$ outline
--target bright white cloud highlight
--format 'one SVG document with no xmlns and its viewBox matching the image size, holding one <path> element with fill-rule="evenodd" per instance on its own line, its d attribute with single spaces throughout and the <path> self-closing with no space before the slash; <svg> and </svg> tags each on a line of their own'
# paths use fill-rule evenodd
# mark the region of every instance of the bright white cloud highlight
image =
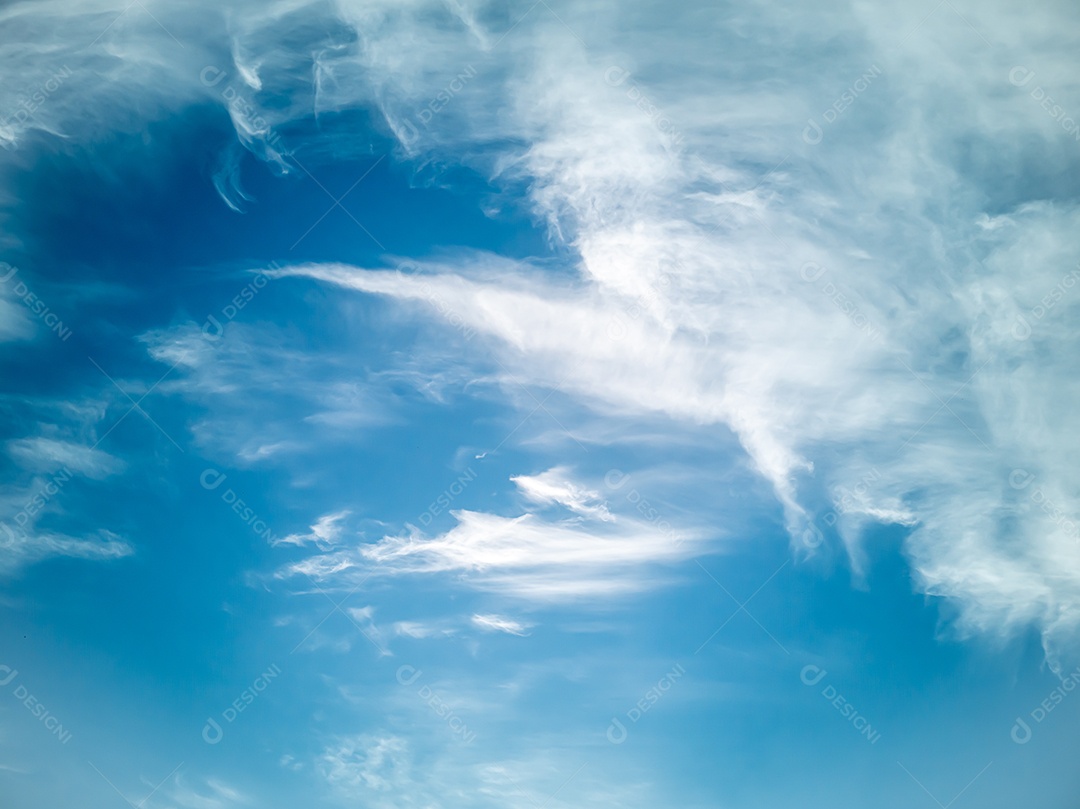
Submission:
<svg viewBox="0 0 1080 809">
<path fill-rule="evenodd" d="M 543 505 L 557 504 L 582 515 L 608 521 L 614 519 L 598 492 L 583 488 L 567 478 L 568 470 L 561 468 L 555 468 L 535 476 L 515 476 L 510 478 L 530 501 Z"/>
<path fill-rule="evenodd" d="M 532 625 L 520 622 L 516 620 L 497 615 L 488 615 L 474 614 L 471 619 L 473 625 L 486 631 L 500 632 L 520 636 L 524 636 Z"/>
<path fill-rule="evenodd" d="M 286 566 L 278 575 L 284 577 L 303 574 L 320 581 L 332 580 L 345 583 L 354 577 L 453 574 L 473 588 L 540 603 L 587 599 L 602 599 L 655 588 L 671 582 L 671 567 L 699 552 L 704 535 L 694 530 L 680 532 L 677 540 L 650 522 L 632 517 L 615 517 L 606 510 L 592 506 L 574 509 L 579 516 L 553 521 L 531 513 L 510 517 L 462 509 L 451 512 L 458 524 L 441 535 L 427 537 L 417 531 L 401 536 L 387 536 L 374 543 L 320 554 Z M 554 488 L 560 497 L 573 492 L 568 501 L 576 505 L 596 499 L 594 493 L 582 499 L 585 488 L 561 477 L 562 486 Z M 480 617 L 480 626 L 507 631 L 528 628 L 514 622 L 500 624 L 497 616 Z"/>
</svg>

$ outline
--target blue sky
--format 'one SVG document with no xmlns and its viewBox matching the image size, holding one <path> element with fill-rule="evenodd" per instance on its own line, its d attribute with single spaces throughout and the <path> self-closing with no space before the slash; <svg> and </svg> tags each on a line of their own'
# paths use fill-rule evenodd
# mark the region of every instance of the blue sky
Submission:
<svg viewBox="0 0 1080 809">
<path fill-rule="evenodd" d="M 0 804 L 17 809 L 54 805 L 159 809 L 319 806 L 439 808 L 758 807 L 1072 807 L 1078 790 L 1070 733 L 1080 715 L 1080 483 L 1073 409 L 1078 377 L 1080 98 L 1071 3 L 787 4 L 372 2 L 189 3 L 37 0 L 0 9 L 0 360 L 4 380 L 0 445 Z"/>
</svg>

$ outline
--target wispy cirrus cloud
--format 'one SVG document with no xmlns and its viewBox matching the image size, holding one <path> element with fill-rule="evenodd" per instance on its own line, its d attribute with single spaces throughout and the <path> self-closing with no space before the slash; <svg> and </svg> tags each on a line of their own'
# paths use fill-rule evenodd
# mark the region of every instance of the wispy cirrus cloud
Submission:
<svg viewBox="0 0 1080 809">
<path fill-rule="evenodd" d="M 661 574 L 658 565 L 670 565 L 691 557 L 694 542 L 677 545 L 646 522 L 616 522 L 604 531 L 600 525 L 583 526 L 576 522 L 548 522 L 531 513 L 514 518 L 462 510 L 451 512 L 459 524 L 444 534 L 429 538 L 418 535 L 385 538 L 370 546 L 312 557 L 279 570 L 279 576 L 306 574 L 318 580 L 347 581 L 352 574 L 402 575 L 458 573 L 469 586 L 523 599 L 544 602 L 611 597 L 661 586 L 670 579 Z"/>
<path fill-rule="evenodd" d="M 394 788 L 404 787 L 408 780 L 407 742 L 402 738 L 390 735 L 382 736 L 359 735 L 338 740 L 323 751 L 319 762 L 322 773 L 328 784 L 335 790 L 346 795 L 353 796 L 363 791 L 385 793 Z"/>
<path fill-rule="evenodd" d="M 1077 489 L 1064 402 L 1072 396 L 1076 333 L 1067 325 L 1078 304 L 1066 285 L 1078 258 L 1075 172 L 1080 155 L 1067 131 L 1011 79 L 1017 66 L 1036 72 L 1062 109 L 1080 110 L 1072 50 L 1060 37 L 1063 5 L 1021 12 L 1005 4 L 945 4 L 930 11 L 832 4 L 821 18 L 753 4 L 704 21 L 694 11 L 647 8 L 627 19 L 613 3 L 546 11 L 432 4 L 343 6 L 236 3 L 218 34 L 207 37 L 208 6 L 130 8 L 104 1 L 78 11 L 56 1 L 6 7 L 4 27 L 16 32 L 55 30 L 49 38 L 11 36 L 0 59 L 44 80 L 62 68 L 65 81 L 30 113 L 15 115 L 29 86 L 0 93 L 9 156 L 38 136 L 71 143 L 142 126 L 143 109 L 175 110 L 198 102 L 221 107 L 245 149 L 278 171 L 290 171 L 289 126 L 320 120 L 309 154 L 355 155 L 366 148 L 332 118 L 344 109 L 374 110 L 408 160 L 460 162 L 519 192 L 569 256 L 570 287 L 517 270 L 482 279 L 466 257 L 423 280 L 333 266 L 291 268 L 297 274 L 425 307 L 436 320 L 452 312 L 519 381 L 558 388 L 604 416 L 648 413 L 735 434 L 774 491 L 796 543 L 831 505 L 812 493 L 856 486 L 868 464 L 882 473 L 864 515 L 843 514 L 836 526 L 857 570 L 862 566 L 865 516 L 913 526 L 908 546 L 926 590 L 958 599 L 964 625 L 979 632 L 1011 631 L 1032 623 L 1050 638 L 1076 628 L 1080 565 L 1041 514 L 1009 500 L 1008 471 L 1024 463 L 1065 493 Z M 969 555 L 1006 596 L 993 596 L 963 571 Z M 665 68 L 671 52 L 693 66 L 693 82 Z M 431 100 L 468 69 L 469 79 L 433 109 Z M 779 65 L 763 42 L 799 56 L 798 65 Z M 1080 503 L 1066 495 L 1061 508 L 1075 515 Z M 1020 554 L 1013 547 L 1016 530 L 1027 539 Z M 243 198 L 223 180 L 225 200 Z M 678 36 L 685 24 L 702 36 Z"/>
<path fill-rule="evenodd" d="M 117 559 L 134 554 L 134 546 L 121 536 L 96 522 L 89 525 L 81 515 L 70 515 L 64 503 L 82 482 L 97 485 L 128 468 L 125 461 L 97 447 L 101 440 L 94 438 L 105 412 L 102 402 L 41 400 L 23 403 L 14 422 L 25 421 L 36 434 L 8 440 L 5 445 L 6 453 L 15 467 L 6 483 L 0 487 L 0 545 L 4 549 L 0 572 L 9 576 L 32 564 L 57 557 L 97 560 Z"/>
<path fill-rule="evenodd" d="M 377 542 L 330 550 L 284 566 L 276 574 L 282 578 L 301 574 L 340 585 L 374 576 L 404 576 L 456 574 L 461 582 L 473 588 L 538 603 L 552 603 L 612 597 L 661 587 L 673 580 L 668 569 L 702 551 L 707 534 L 694 528 L 681 532 L 678 543 L 652 523 L 637 516 L 614 515 L 595 503 L 595 492 L 582 499 L 588 489 L 566 477 L 565 470 L 556 470 L 561 485 L 555 491 L 575 493 L 566 503 L 544 496 L 545 502 L 559 502 L 575 516 L 560 519 L 529 513 L 511 517 L 463 509 L 450 512 L 458 524 L 442 534 L 428 537 L 415 530 L 402 536 L 385 536 Z M 482 626 L 496 628 L 489 621 Z"/>
<path fill-rule="evenodd" d="M 550 640 L 522 617 L 555 608 L 601 643 L 642 596 L 669 587 L 672 610 L 702 603 L 697 590 L 678 598 L 689 561 L 733 534 L 758 551 L 784 528 L 800 558 L 826 543 L 846 552 L 854 578 L 874 569 L 882 534 L 900 538 L 918 590 L 945 600 L 957 631 L 996 638 L 1035 629 L 1052 663 L 1073 652 L 1080 627 L 1080 475 L 1071 403 L 1077 397 L 1080 297 L 1080 143 L 1031 92 L 1048 88 L 1063 111 L 1080 111 L 1072 4 L 1056 0 L 1034 7 L 956 0 L 925 9 L 898 4 L 654 3 L 327 2 L 34 0 L 0 8 L 0 67 L 21 80 L 0 86 L 0 195 L 0 245 L 33 255 L 46 245 L 18 193 L 56 155 L 109 181 L 116 166 L 169 130 L 185 142 L 208 120 L 218 140 L 193 147 L 230 223 L 257 206 L 250 168 L 304 178 L 361 155 L 413 172 L 412 185 L 467 186 L 493 218 L 526 213 L 550 242 L 544 259 L 511 259 L 465 229 L 433 248 L 422 236 L 424 213 L 403 208 L 395 254 L 370 259 L 345 237 L 272 274 L 280 307 L 263 322 L 229 322 L 219 341 L 150 302 L 127 324 L 107 318 L 110 340 L 135 323 L 133 341 L 169 374 L 158 386 L 202 454 L 287 473 L 293 489 L 266 496 L 294 532 L 279 541 L 276 575 L 316 602 L 311 618 L 281 611 L 318 667 L 295 674 L 301 701 L 312 680 L 338 690 L 304 717 L 319 726 L 316 750 L 287 740 L 330 801 L 377 806 L 508 805 L 713 805 L 717 797 L 676 775 L 655 798 L 651 770 L 625 755 L 622 772 L 593 756 L 609 716 L 601 701 L 595 732 L 569 722 L 550 735 L 520 732 L 522 716 L 551 707 L 550 689 L 501 713 L 490 697 L 473 716 L 509 726 L 510 749 L 443 750 L 397 717 L 433 713 L 432 696 L 448 682 L 477 683 L 476 692 L 524 694 L 530 689 L 491 663 L 492 646 L 523 655 Z M 446 489 L 413 530 L 387 487 L 341 484 L 354 445 L 386 427 L 410 425 L 402 387 L 421 393 L 430 432 L 443 432 L 439 408 L 468 399 L 484 408 L 453 413 L 455 424 L 511 420 L 506 436 L 452 439 L 440 451 L 516 474 L 498 491 L 471 487 L 445 523 Z M 60 464 L 98 481 L 136 466 L 147 447 L 129 436 L 98 450 L 95 431 L 14 430 L 4 446 L 22 478 L 0 498 L 23 510 Z M 93 522 L 83 530 L 52 502 L 13 539 L 0 538 L 9 570 L 49 557 L 120 558 L 134 547 Z M 384 651 L 383 638 L 407 646 L 427 673 L 415 690 L 397 688 L 391 667 L 347 688 L 333 669 L 361 644 L 357 630 Z M 258 802 L 222 781 L 174 782 L 155 801 L 209 809 Z M 779 609 L 741 580 L 727 596 L 704 583 L 728 608 L 770 633 Z M 29 331 L 24 303 L 0 299 L 0 337 L 14 356 Z M 552 659 L 532 668 L 533 683 L 588 681 L 581 659 Z M 370 344 L 303 326 L 330 313 L 380 332 Z M 644 495 L 661 476 L 665 495 L 686 479 L 685 495 L 662 518 Z M 364 471 L 374 485 L 380 470 L 433 463 L 421 450 Z M 708 490 L 718 478 L 744 514 L 726 515 Z M 372 591 L 359 607 L 324 598 L 364 587 Z M 656 679 L 626 683 L 626 712 Z M 388 712 L 373 725 L 369 705 L 389 686 Z M 556 427 L 536 438 L 530 414 L 550 416 Z M 671 635 L 693 647 L 696 619 Z M 381 533 L 350 535 L 351 514 Z M 243 242 L 242 227 L 205 238 Z M 440 670 L 461 646 L 462 671 Z M 337 716 L 341 696 L 365 713 Z M 430 616 L 445 595 L 453 614 Z M 694 443 L 694 463 L 674 456 Z M 758 790 L 758 804 L 784 803 Z"/>
<path fill-rule="evenodd" d="M 157 388 L 159 393 L 179 396 L 205 407 L 205 413 L 190 428 L 198 446 L 255 465 L 310 451 L 324 444 L 331 435 L 355 437 L 394 420 L 394 396 L 374 374 L 372 379 L 340 379 L 344 354 L 305 353 L 290 345 L 289 335 L 276 328 L 260 324 L 232 323 L 213 341 L 193 322 L 146 332 L 139 337 L 151 358 L 173 371 Z M 249 418 L 252 405 L 259 407 L 263 419 L 255 426 Z"/>
<path fill-rule="evenodd" d="M 583 488 L 569 479 L 568 470 L 564 468 L 554 468 L 534 476 L 515 476 L 511 478 L 528 500 L 542 505 L 555 504 L 563 506 L 573 512 L 607 521 L 614 519 L 598 492 Z"/>
<path fill-rule="evenodd" d="M 254 801 L 253 797 L 224 781 L 214 778 L 199 779 L 198 785 L 192 784 L 186 776 L 178 774 L 167 787 L 161 790 L 160 803 L 185 809 L 236 809 L 252 805 Z"/>
<path fill-rule="evenodd" d="M 486 631 L 499 632 L 520 636 L 524 636 L 532 625 L 499 615 L 492 615 L 474 614 L 471 619 L 474 625 Z"/>
<path fill-rule="evenodd" d="M 8 454 L 26 468 L 35 472 L 51 472 L 66 468 L 95 479 L 101 479 L 124 469 L 125 465 L 122 460 L 94 447 L 62 439 L 39 436 L 12 440 L 7 444 Z"/>
<path fill-rule="evenodd" d="M 0 574 L 10 575 L 29 564 L 56 557 L 63 557 L 90 560 L 104 560 L 117 559 L 132 555 L 135 551 L 130 544 L 114 533 L 103 529 L 92 532 L 86 536 L 75 537 L 63 534 L 39 530 L 31 526 L 26 530 L 0 522 L 0 547 L 3 551 L 0 567 Z"/>
<path fill-rule="evenodd" d="M 1007 81 L 1011 66 L 1038 53 L 1058 67 L 1070 58 L 1059 48 L 1046 49 L 1052 16 L 1016 15 L 1001 5 L 977 10 L 941 8 L 928 18 L 880 9 L 840 13 L 853 46 L 769 90 L 750 97 L 733 92 L 731 54 L 694 53 L 700 83 L 666 82 L 654 50 L 625 30 L 631 57 L 601 60 L 596 51 L 545 27 L 545 51 L 503 79 L 502 90 L 520 102 L 497 124 L 467 92 L 454 101 L 477 118 L 452 128 L 455 145 L 524 136 L 530 146 L 501 153 L 502 178 L 528 180 L 531 205 L 575 258 L 570 284 L 511 265 L 495 280 L 472 255 L 429 265 L 422 279 L 372 268 L 309 264 L 281 271 L 376 295 L 468 324 L 513 380 L 561 391 L 606 418 L 651 414 L 707 429 L 733 430 L 782 505 L 795 544 L 812 533 L 835 504 L 821 493 L 855 489 L 873 467 L 880 473 L 858 507 L 841 510 L 834 528 L 858 572 L 865 564 L 864 531 L 873 523 L 905 525 L 917 574 L 926 591 L 957 599 L 964 631 L 1009 632 L 1034 624 L 1053 648 L 1075 630 L 1080 577 L 1077 553 L 1027 504 L 1013 502 L 1005 480 L 1020 457 L 1034 458 L 1063 491 L 1075 488 L 1073 473 L 1046 437 L 1065 435 L 1061 402 L 1072 395 L 1076 335 L 1066 320 L 1080 302 L 1069 295 L 1078 258 L 1076 196 L 1039 171 L 1001 185 L 979 155 L 998 154 L 1015 178 L 1043 147 L 1046 161 L 1077 165 L 1080 157 L 1047 120 L 1038 119 Z M 752 41 L 794 35 L 761 8 L 740 17 Z M 627 90 L 628 75 L 638 97 L 648 94 L 686 137 L 676 144 Z M 718 28 L 718 39 L 731 42 L 743 75 L 764 72 L 763 57 Z M 813 63 L 816 27 L 807 23 L 796 36 Z M 872 67 L 873 81 L 846 100 L 843 94 Z M 441 154 L 447 143 L 436 138 L 408 146 Z M 811 117 L 822 127 L 820 140 L 801 137 Z M 955 82 L 945 89 L 929 64 L 942 65 Z M 951 108 L 970 113 L 929 119 L 924 111 Z M 1065 496 L 1061 508 L 1080 514 L 1080 502 Z M 973 58 L 989 45 L 996 50 L 993 62 Z M 1061 99 L 1077 99 L 1075 87 L 1066 83 Z"/>
<path fill-rule="evenodd" d="M 310 528 L 309 533 L 305 534 L 292 534 L 274 541 L 273 545 L 291 545 L 304 546 L 310 544 L 315 546 L 322 550 L 326 550 L 340 544 L 344 526 L 340 523 L 351 514 L 347 510 L 321 516 Z"/>
</svg>

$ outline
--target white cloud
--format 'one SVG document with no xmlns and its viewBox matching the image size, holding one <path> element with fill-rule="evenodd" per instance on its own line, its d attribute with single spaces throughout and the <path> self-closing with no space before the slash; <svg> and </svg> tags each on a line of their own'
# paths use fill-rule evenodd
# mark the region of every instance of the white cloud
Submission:
<svg viewBox="0 0 1080 809">
<path fill-rule="evenodd" d="M 374 619 L 375 607 L 370 605 L 360 608 L 347 608 L 344 613 L 370 644 L 375 647 L 380 657 L 389 657 L 393 655 L 384 643 L 383 634 Z"/>
<path fill-rule="evenodd" d="M 275 540 L 272 544 L 276 546 L 281 545 L 293 545 L 304 546 L 311 543 L 323 551 L 340 543 L 344 527 L 341 523 L 351 513 L 347 511 L 340 511 L 320 517 L 307 534 L 290 534 L 283 538 Z"/>
<path fill-rule="evenodd" d="M 596 519 L 583 524 L 579 518 L 554 523 L 531 513 L 512 518 L 465 510 L 451 511 L 458 524 L 444 534 L 428 538 L 416 532 L 403 536 L 387 536 L 375 543 L 315 556 L 287 566 L 277 574 L 281 577 L 304 574 L 316 580 L 348 581 L 355 575 L 389 576 L 458 573 L 459 580 L 473 587 L 521 599 L 544 602 L 604 598 L 638 592 L 667 584 L 672 580 L 665 568 L 687 559 L 698 551 L 702 535 L 693 531 L 682 532 L 677 541 L 647 521 L 626 518 L 613 521 Z"/>
<path fill-rule="evenodd" d="M 882 472 L 872 493 L 839 527 L 857 567 L 863 554 L 858 527 L 869 517 L 915 525 L 907 548 L 926 589 L 958 600 L 964 626 L 993 633 L 1035 624 L 1058 647 L 1080 622 L 1080 559 L 1053 516 L 1007 486 L 1012 468 L 1030 469 L 1070 520 L 1080 515 L 1077 435 L 1068 405 L 1077 395 L 1077 289 L 1064 285 L 1080 253 L 1076 182 L 1080 159 L 1075 138 L 1009 72 L 1026 65 L 1075 121 L 1080 115 L 1075 49 L 1059 35 L 1076 11 L 1063 2 L 1023 9 L 1004 3 L 939 5 L 929 13 L 911 6 L 827 4 L 827 12 L 752 5 L 707 19 L 689 7 L 647 6 L 629 15 L 616 3 L 541 4 L 520 24 L 492 8 L 420 4 L 235 4 L 216 47 L 179 49 L 153 18 L 134 7 L 106 31 L 125 4 L 103 1 L 80 7 L 44 0 L 0 10 L 7 36 L 0 63 L 31 83 L 0 89 L 3 144 L 25 148 L 36 134 L 71 141 L 144 128 L 145 109 L 163 113 L 201 99 L 224 105 L 223 87 L 242 92 L 256 114 L 228 109 L 239 142 L 279 170 L 288 169 L 287 150 L 270 136 L 281 123 L 358 107 L 380 111 L 405 154 L 431 164 L 463 160 L 508 189 L 527 188 L 532 209 L 576 260 L 574 280 L 526 267 L 467 256 L 430 265 L 425 279 L 337 266 L 292 268 L 293 272 L 385 297 L 476 330 L 476 345 L 526 384 L 559 389 L 608 419 L 651 416 L 709 431 L 732 430 L 776 494 L 796 539 L 825 506 L 817 493 L 856 485 L 867 463 Z M 466 513 L 457 531 L 407 548 L 380 542 L 394 562 L 429 565 L 478 554 L 476 537 L 490 530 L 532 531 L 535 524 Z M 182 41 L 205 42 L 210 4 L 152 4 L 156 19 Z M 25 94 L 68 63 L 72 73 L 32 116 L 13 116 Z M 357 154 L 371 142 L 328 126 L 312 153 Z M 415 124 L 432 97 L 471 65 L 477 72 L 424 127 Z M 834 106 L 871 65 L 881 74 L 840 109 Z M 25 33 L 55 30 L 88 36 L 43 41 Z M 208 85 L 199 72 L 217 62 L 223 83 Z M 819 144 L 801 137 L 811 117 L 821 129 Z M 295 87 L 298 64 L 313 81 Z M 160 354 L 184 360 L 186 344 Z M 343 45 L 359 31 L 365 48 Z M 571 529 L 544 524 L 556 539 Z M 229 388 L 227 375 L 202 380 Z"/>
<path fill-rule="evenodd" d="M 281 767 L 295 772 L 301 770 L 304 766 L 303 762 L 296 760 L 295 757 L 290 754 L 283 754 L 279 760 L 278 763 Z"/>
<path fill-rule="evenodd" d="M 0 574 L 9 575 L 29 565 L 57 556 L 90 560 L 118 559 L 134 553 L 133 546 L 113 532 L 97 525 L 87 528 L 84 520 L 73 519 L 63 507 L 72 487 L 85 486 L 88 481 L 101 480 L 124 469 L 127 465 L 123 461 L 86 443 L 94 432 L 94 425 L 103 417 L 103 410 L 95 402 L 29 402 L 34 417 L 47 417 L 64 425 L 39 421 L 38 426 L 46 435 L 11 440 L 6 443 L 7 454 L 18 464 L 20 474 L 0 489 L 0 549 Z M 81 441 L 67 437 L 69 433 L 87 436 Z"/>
<path fill-rule="evenodd" d="M 485 807 L 538 806 L 545 803 L 554 809 L 573 806 L 593 808 L 655 806 L 658 799 L 651 784 L 604 778 L 595 767 L 583 767 L 589 760 L 583 746 L 552 738 L 530 739 L 529 749 L 516 758 L 507 749 L 477 761 L 466 745 L 454 744 L 421 750 L 421 743 L 384 730 L 368 733 L 341 736 L 328 743 L 318 758 L 318 769 L 335 795 L 348 803 L 382 808 L 435 809 L 464 805 Z"/>
<path fill-rule="evenodd" d="M 246 464 L 287 464 L 298 456 L 330 441 L 358 438 L 367 429 L 393 421 L 394 397 L 380 379 L 340 382 L 340 356 L 300 351 L 290 343 L 290 334 L 275 327 L 233 321 L 214 339 L 208 339 L 199 326 L 189 322 L 165 329 L 150 330 L 139 337 L 152 359 L 176 369 L 157 387 L 158 393 L 180 395 L 205 406 L 206 414 L 191 427 L 196 443 L 209 452 L 225 454 Z M 257 407 L 261 416 L 257 424 L 250 419 L 251 407 Z"/>
<path fill-rule="evenodd" d="M 557 467 L 535 476 L 515 476 L 510 478 L 528 499 L 537 504 L 557 504 L 577 513 L 607 521 L 614 519 L 598 492 L 581 487 L 568 478 L 568 469 Z"/>
<path fill-rule="evenodd" d="M 408 637 L 414 639 L 425 639 L 435 637 L 448 637 L 455 634 L 455 630 L 449 626 L 433 624 L 429 622 L 409 621 L 398 621 L 391 625 L 396 635 Z"/>
<path fill-rule="evenodd" d="M 625 28 L 604 4 L 585 11 L 559 7 L 565 23 L 591 32 L 589 52 L 542 14 L 502 62 L 513 67 L 495 88 L 454 98 L 453 113 L 408 150 L 446 156 L 468 143 L 525 142 L 528 146 L 482 157 L 504 179 L 528 181 L 533 208 L 578 258 L 574 281 L 525 266 L 470 254 L 431 263 L 411 274 L 329 265 L 284 270 L 423 308 L 431 319 L 466 324 L 507 371 L 504 382 L 557 389 L 609 419 L 665 416 L 675 425 L 734 432 L 782 505 L 794 542 L 828 505 L 818 493 L 857 486 L 868 465 L 881 471 L 873 488 L 837 524 L 858 572 L 864 557 L 862 530 L 874 520 L 910 527 L 909 552 L 925 589 L 958 600 L 962 627 L 996 634 L 1034 623 L 1056 647 L 1080 624 L 1080 558 L 1047 517 L 1011 495 L 1005 478 L 1021 461 L 1057 492 L 1062 513 L 1080 518 L 1080 474 L 1069 460 L 1079 448 L 1065 403 L 1076 398 L 1079 296 L 1073 279 L 1080 248 L 1075 185 L 1054 180 L 1055 167 L 1080 167 L 1076 143 L 1008 78 L 1011 66 L 1036 59 L 1062 106 L 1080 112 L 1080 88 L 1067 77 L 1075 55 L 1048 42 L 1062 10 L 1018 15 L 1004 5 L 979 6 L 975 31 L 948 5 L 926 15 L 897 9 L 835 9 L 826 31 L 808 18 L 774 20 L 765 8 L 740 14 L 739 36 L 720 26 L 700 38 L 659 49 L 650 26 Z M 382 564 L 467 571 L 475 560 L 498 563 L 472 575 L 494 587 L 505 559 L 485 537 L 534 530 L 530 522 L 462 512 L 460 526 L 443 537 L 382 542 L 372 552 Z M 747 76 L 772 75 L 771 51 L 746 44 L 782 35 L 801 63 L 753 95 L 744 95 Z M 604 79 L 612 62 L 599 54 L 616 30 L 630 78 L 618 84 Z M 872 66 L 875 78 L 837 116 L 825 112 Z M 587 501 L 525 483 L 526 495 L 573 508 Z M 818 145 L 800 137 L 811 116 L 824 128 Z M 553 588 L 552 580 L 534 570 L 524 587 Z M 837 53 L 833 32 L 846 29 L 853 45 Z M 674 51 L 695 77 L 664 67 Z M 999 45 L 1000 58 L 985 60 L 982 36 Z M 656 109 L 685 137 L 660 130 Z M 566 526 L 545 525 L 557 545 Z M 654 106 L 637 106 L 630 85 Z M 425 55 L 404 72 L 419 75 Z"/>
<path fill-rule="evenodd" d="M 39 530 L 31 524 L 25 530 L 0 522 L 0 548 L 3 552 L 0 556 L 0 574 L 10 574 L 26 565 L 57 556 L 90 560 L 104 560 L 121 558 L 133 554 L 134 550 L 131 545 L 115 534 L 103 529 L 91 532 L 83 537 L 74 537 L 63 534 Z"/>
<path fill-rule="evenodd" d="M 405 787 L 410 773 L 407 742 L 398 736 L 357 735 L 340 739 L 326 748 L 320 758 L 320 768 L 324 777 L 334 790 L 351 798 L 368 791 L 385 792 Z"/>
<path fill-rule="evenodd" d="M 211 778 L 201 779 L 200 785 L 196 786 L 191 785 L 183 774 L 176 774 L 168 786 L 155 791 L 151 803 L 156 806 L 187 809 L 233 809 L 252 805 L 254 802 L 251 797 L 220 779 Z"/>
<path fill-rule="evenodd" d="M 524 636 L 532 625 L 498 615 L 488 615 L 474 614 L 471 619 L 474 625 L 486 631 L 502 632 L 513 635 Z"/>
<path fill-rule="evenodd" d="M 126 466 L 123 461 L 93 447 L 61 439 L 41 437 L 10 440 L 7 445 L 9 455 L 30 471 L 42 473 L 54 472 L 65 468 L 94 479 L 100 479 L 120 471 Z"/>
<path fill-rule="evenodd" d="M 24 307 L 5 298 L 0 297 L 0 342 L 10 342 L 27 340 L 34 336 L 34 326 Z M 0 265 L 0 273 L 3 273 L 3 265 Z"/>
</svg>

